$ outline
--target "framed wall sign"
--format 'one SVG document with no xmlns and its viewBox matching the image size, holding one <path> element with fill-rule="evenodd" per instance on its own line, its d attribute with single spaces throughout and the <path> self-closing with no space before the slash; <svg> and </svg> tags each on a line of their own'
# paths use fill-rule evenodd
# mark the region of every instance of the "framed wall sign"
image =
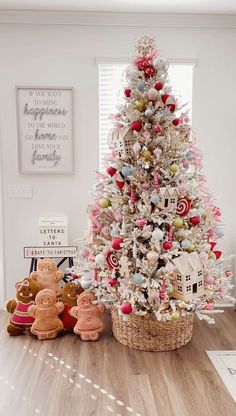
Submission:
<svg viewBox="0 0 236 416">
<path fill-rule="evenodd" d="M 18 143 L 18 162 L 19 170 L 23 173 L 72 173 L 74 167 L 73 152 L 73 88 L 69 87 L 16 87 L 17 103 Z"/>
</svg>

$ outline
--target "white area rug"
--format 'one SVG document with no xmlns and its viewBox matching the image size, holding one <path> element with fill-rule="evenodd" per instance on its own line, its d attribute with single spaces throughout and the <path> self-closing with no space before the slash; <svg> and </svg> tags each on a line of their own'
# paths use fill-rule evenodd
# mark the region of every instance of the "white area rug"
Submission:
<svg viewBox="0 0 236 416">
<path fill-rule="evenodd" d="M 236 351 L 232 350 L 228 351 L 206 351 L 208 356 L 218 373 L 231 395 L 236 403 Z"/>
</svg>

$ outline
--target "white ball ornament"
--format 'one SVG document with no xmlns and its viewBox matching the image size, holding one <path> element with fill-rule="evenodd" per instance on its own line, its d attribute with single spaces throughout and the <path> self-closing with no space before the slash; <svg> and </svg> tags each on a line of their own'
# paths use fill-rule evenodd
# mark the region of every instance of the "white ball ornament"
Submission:
<svg viewBox="0 0 236 416">
<path fill-rule="evenodd" d="M 148 91 L 147 95 L 148 95 L 149 100 L 151 100 L 152 101 L 157 99 L 158 95 L 158 93 L 156 89 L 154 88 L 150 88 Z"/>
<path fill-rule="evenodd" d="M 154 264 L 157 263 L 159 256 L 159 254 L 155 251 L 149 251 L 147 254 L 147 258 L 150 262 Z"/>
<path fill-rule="evenodd" d="M 102 253 L 98 254 L 97 254 L 95 258 L 95 262 L 98 266 L 102 267 L 105 263 L 106 259 L 104 255 L 105 254 L 100 254 Z"/>
<path fill-rule="evenodd" d="M 156 228 L 152 233 L 152 240 L 160 241 L 164 239 L 163 238 L 164 234 L 162 230 L 158 228 Z"/>
<path fill-rule="evenodd" d="M 158 194 L 154 193 L 151 195 L 151 202 L 155 204 L 158 204 L 160 200 L 160 198 Z"/>
<path fill-rule="evenodd" d="M 190 245 L 191 247 L 191 242 L 189 240 L 185 239 L 181 242 L 181 247 L 184 249 L 189 249 Z"/>
</svg>

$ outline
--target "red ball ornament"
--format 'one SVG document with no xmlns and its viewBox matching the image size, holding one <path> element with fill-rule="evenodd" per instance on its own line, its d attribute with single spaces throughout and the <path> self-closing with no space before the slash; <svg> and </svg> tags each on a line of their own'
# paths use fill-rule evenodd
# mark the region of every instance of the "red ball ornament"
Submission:
<svg viewBox="0 0 236 416">
<path fill-rule="evenodd" d="M 143 70 L 147 67 L 149 66 L 149 64 L 148 59 L 147 61 L 144 57 L 144 59 L 140 60 L 136 63 L 136 65 L 138 69 L 138 70 L 142 71 Z"/>
<path fill-rule="evenodd" d="M 108 280 L 108 284 L 113 287 L 117 285 L 117 279 L 111 278 L 109 279 Z"/>
<path fill-rule="evenodd" d="M 213 251 L 214 255 L 215 253 L 216 259 L 219 259 L 221 257 L 222 253 L 221 251 Z"/>
<path fill-rule="evenodd" d="M 190 218 L 190 223 L 195 226 L 199 224 L 200 222 L 200 217 L 196 216 L 194 216 Z"/>
<path fill-rule="evenodd" d="M 107 172 L 111 177 L 116 173 L 117 169 L 115 169 L 115 168 L 111 166 L 112 167 L 108 167 L 106 171 L 107 171 Z"/>
<path fill-rule="evenodd" d="M 175 126 L 179 125 L 180 121 L 180 119 L 178 118 L 176 118 L 172 120 L 172 124 Z"/>
<path fill-rule="evenodd" d="M 162 90 L 163 86 L 163 83 L 161 82 L 157 82 L 154 86 L 154 88 L 158 91 Z"/>
<path fill-rule="evenodd" d="M 172 247 L 172 242 L 168 241 L 167 241 L 163 243 L 163 249 L 166 250 L 170 250 Z"/>
<path fill-rule="evenodd" d="M 131 123 L 131 126 L 132 130 L 139 131 L 142 129 L 142 125 L 141 121 L 135 121 Z"/>
<path fill-rule="evenodd" d="M 123 239 L 121 237 L 117 237 L 113 239 L 112 240 L 111 244 L 113 249 L 117 250 L 117 251 L 121 249 L 121 243 L 123 243 Z"/>
<path fill-rule="evenodd" d="M 148 78 L 152 77 L 154 76 L 156 72 L 154 67 L 152 65 L 148 65 L 144 70 L 145 77 Z"/>
<path fill-rule="evenodd" d="M 162 131 L 162 126 L 159 124 L 158 124 L 154 127 L 154 131 L 157 133 L 161 133 Z"/>
<path fill-rule="evenodd" d="M 126 303 L 122 303 L 120 306 L 120 309 L 123 314 L 130 314 L 132 311 L 132 305 L 130 303 L 124 302 Z"/>
<path fill-rule="evenodd" d="M 171 95 L 167 94 L 163 94 L 165 95 L 162 95 L 162 100 L 165 105 L 169 108 L 170 112 L 172 112 L 172 114 L 175 110 L 175 106 L 176 107 L 174 99 Z"/>
<path fill-rule="evenodd" d="M 131 95 L 131 89 L 127 88 L 124 90 L 124 93 L 125 97 L 129 98 Z"/>
</svg>

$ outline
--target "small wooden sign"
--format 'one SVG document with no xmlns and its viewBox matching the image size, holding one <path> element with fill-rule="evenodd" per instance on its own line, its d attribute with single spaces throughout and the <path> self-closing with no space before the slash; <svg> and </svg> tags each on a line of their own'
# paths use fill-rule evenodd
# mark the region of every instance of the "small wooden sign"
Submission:
<svg viewBox="0 0 236 416">
<path fill-rule="evenodd" d="M 66 216 L 54 217 L 43 216 L 39 218 L 38 226 L 39 230 L 39 238 L 38 242 L 40 246 L 68 246 L 68 221 Z"/>
<path fill-rule="evenodd" d="M 24 247 L 24 258 L 31 258 L 29 259 L 38 258 L 50 257 L 53 258 L 75 258 L 77 255 L 77 246 L 71 246 L 51 247 L 43 247 L 38 246 L 34 247 Z"/>
</svg>

